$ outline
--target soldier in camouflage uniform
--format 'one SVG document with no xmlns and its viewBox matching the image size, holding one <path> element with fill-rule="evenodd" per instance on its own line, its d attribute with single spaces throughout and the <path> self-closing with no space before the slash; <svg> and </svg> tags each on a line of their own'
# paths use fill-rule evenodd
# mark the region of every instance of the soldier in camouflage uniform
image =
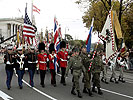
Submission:
<svg viewBox="0 0 133 100">
<path fill-rule="evenodd" d="M 76 88 L 78 95 L 79 96 L 77 97 L 82 98 L 82 96 L 80 92 L 79 80 L 82 72 L 82 70 L 85 74 L 85 69 L 82 63 L 81 62 L 82 59 L 81 58 L 79 55 L 79 52 L 78 48 L 76 48 L 72 51 L 74 51 L 74 56 L 71 57 L 68 63 L 68 67 L 67 67 L 65 76 L 68 76 L 68 73 L 69 69 L 72 69 L 73 71 L 72 75 L 73 73 L 73 80 L 74 78 L 73 82 L 73 86 L 71 92 L 71 94 L 76 95 L 75 90 Z"/>
<path fill-rule="evenodd" d="M 91 69 L 93 76 L 92 80 L 93 84 L 92 92 L 97 92 L 95 89 L 95 85 L 97 87 L 98 91 L 98 94 L 102 95 L 103 94 L 100 88 L 101 88 L 100 83 L 100 75 L 101 71 L 105 70 L 104 69 L 103 66 L 102 59 L 99 54 L 99 52 L 96 52 L 95 58 L 92 60 L 92 65 Z"/>
<path fill-rule="evenodd" d="M 88 71 L 88 68 L 90 64 L 90 53 L 89 55 L 86 51 L 86 47 L 84 46 L 83 45 L 81 49 L 82 51 L 80 55 L 80 56 L 82 59 L 82 64 L 84 65 L 85 69 L 86 77 L 83 79 L 87 79 L 84 81 L 84 86 L 83 93 L 89 93 L 89 97 L 90 96 L 92 95 L 91 88 L 90 79 L 91 81 L 91 73 L 92 72 Z"/>
</svg>

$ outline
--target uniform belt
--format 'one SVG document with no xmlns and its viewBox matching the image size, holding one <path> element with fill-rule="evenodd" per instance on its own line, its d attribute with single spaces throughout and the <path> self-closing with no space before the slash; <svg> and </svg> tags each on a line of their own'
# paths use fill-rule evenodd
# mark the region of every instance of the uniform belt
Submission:
<svg viewBox="0 0 133 100">
<path fill-rule="evenodd" d="M 15 63 L 9 63 L 6 65 L 13 65 Z"/>
<path fill-rule="evenodd" d="M 71 69 L 75 70 L 80 70 L 82 68 L 80 68 L 79 68 L 76 67 Z"/>
<path fill-rule="evenodd" d="M 41 61 L 39 62 L 41 63 L 45 63 L 47 62 Z"/>
<path fill-rule="evenodd" d="M 61 59 L 61 61 L 66 61 L 68 60 Z"/>
<path fill-rule="evenodd" d="M 34 62 L 28 61 L 28 63 L 38 63 L 36 61 Z"/>
</svg>

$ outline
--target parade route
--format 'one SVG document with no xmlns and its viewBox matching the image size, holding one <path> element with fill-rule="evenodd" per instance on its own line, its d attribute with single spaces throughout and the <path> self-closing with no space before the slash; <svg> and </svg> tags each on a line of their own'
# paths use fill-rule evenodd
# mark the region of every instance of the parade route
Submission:
<svg viewBox="0 0 133 100">
<path fill-rule="evenodd" d="M 29 76 L 27 70 L 25 73 L 23 83 L 23 90 L 19 89 L 17 81 L 17 78 L 15 74 L 14 75 L 12 81 L 12 86 L 11 90 L 7 90 L 5 82 L 6 80 L 6 75 L 4 67 L 4 64 L 0 64 L 0 76 L 2 76 L 0 79 L 0 90 L 5 93 L 9 95 L 11 98 L 8 99 L 11 100 L 47 100 L 81 100 L 77 96 L 71 95 L 70 90 L 71 92 L 72 81 L 71 83 L 72 76 L 70 73 L 67 79 L 66 80 L 67 84 L 68 85 L 64 86 L 61 84 L 60 83 L 60 75 L 56 75 L 57 85 L 57 87 L 53 87 L 50 83 L 50 79 L 51 77 L 49 72 L 47 72 L 45 80 L 45 88 L 42 88 L 40 85 L 40 79 L 39 74 L 35 74 L 34 80 L 35 84 L 35 87 L 32 88 L 29 84 Z M 132 87 L 133 83 L 127 83 L 129 82 L 116 84 L 114 83 L 106 84 L 101 82 L 102 89 L 103 91 L 103 95 L 98 95 L 97 93 L 93 93 L 93 97 L 89 97 L 88 94 L 86 94 L 82 93 L 83 97 L 82 99 L 86 100 L 90 99 L 88 100 L 116 100 L 114 99 L 123 100 L 132 100 L 133 98 L 133 91 Z M 128 76 L 128 80 L 133 81 L 132 77 L 132 73 L 126 73 L 125 77 L 126 76 Z M 83 84 L 80 79 L 80 82 L 81 92 L 83 88 Z M 1 98 L 0 98 L 0 100 L 5 100 Z"/>
</svg>

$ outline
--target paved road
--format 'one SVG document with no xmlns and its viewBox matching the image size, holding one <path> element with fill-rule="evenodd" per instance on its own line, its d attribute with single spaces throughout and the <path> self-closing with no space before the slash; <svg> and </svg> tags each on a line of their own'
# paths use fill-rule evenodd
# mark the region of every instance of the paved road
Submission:
<svg viewBox="0 0 133 100">
<path fill-rule="evenodd" d="M 47 72 L 45 80 L 45 88 L 42 88 L 40 85 L 40 83 L 39 74 L 35 74 L 34 80 L 35 84 L 35 87 L 33 88 L 30 87 L 28 83 L 29 81 L 29 76 L 27 71 L 24 76 L 23 90 L 19 89 L 17 81 L 17 78 L 15 74 L 14 74 L 11 87 L 12 86 L 11 90 L 7 90 L 5 82 L 6 80 L 6 75 L 4 67 L 4 64 L 0 64 L 0 96 L 4 93 L 9 96 L 8 99 L 4 99 L 0 98 L 0 100 L 12 100 L 10 99 L 17 100 L 80 100 L 80 98 L 76 97 L 78 96 L 74 96 L 70 94 L 72 84 L 71 80 L 72 76 L 70 73 L 67 79 L 66 78 L 67 84 L 68 85 L 64 86 L 61 84 L 60 83 L 60 75 L 57 75 L 56 77 L 57 83 L 57 87 L 53 87 L 50 83 L 50 76 L 49 72 Z M 102 89 L 104 94 L 102 96 L 95 93 L 94 93 L 93 97 L 89 97 L 88 94 L 83 94 L 82 92 L 83 98 L 81 99 L 85 100 L 117 100 L 132 100 L 133 98 L 133 74 L 131 73 L 125 73 L 126 81 L 128 82 L 124 83 L 121 83 L 117 84 L 113 83 L 107 84 L 101 83 Z M 82 90 L 83 88 L 83 84 L 80 79 L 80 86 Z M 108 76 L 110 76 L 110 71 L 109 74 Z"/>
</svg>

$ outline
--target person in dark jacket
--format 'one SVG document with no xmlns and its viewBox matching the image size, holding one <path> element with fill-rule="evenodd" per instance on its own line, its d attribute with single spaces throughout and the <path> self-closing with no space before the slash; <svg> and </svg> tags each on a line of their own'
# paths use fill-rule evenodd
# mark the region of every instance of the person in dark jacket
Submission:
<svg viewBox="0 0 133 100">
<path fill-rule="evenodd" d="M 7 88 L 9 91 L 11 87 L 11 82 L 14 70 L 13 72 L 13 70 L 15 62 L 15 54 L 13 53 L 13 49 L 10 45 L 8 48 L 7 46 L 7 51 L 4 57 L 4 62 L 6 65 L 5 67 L 7 78 L 6 82 Z"/>
</svg>

